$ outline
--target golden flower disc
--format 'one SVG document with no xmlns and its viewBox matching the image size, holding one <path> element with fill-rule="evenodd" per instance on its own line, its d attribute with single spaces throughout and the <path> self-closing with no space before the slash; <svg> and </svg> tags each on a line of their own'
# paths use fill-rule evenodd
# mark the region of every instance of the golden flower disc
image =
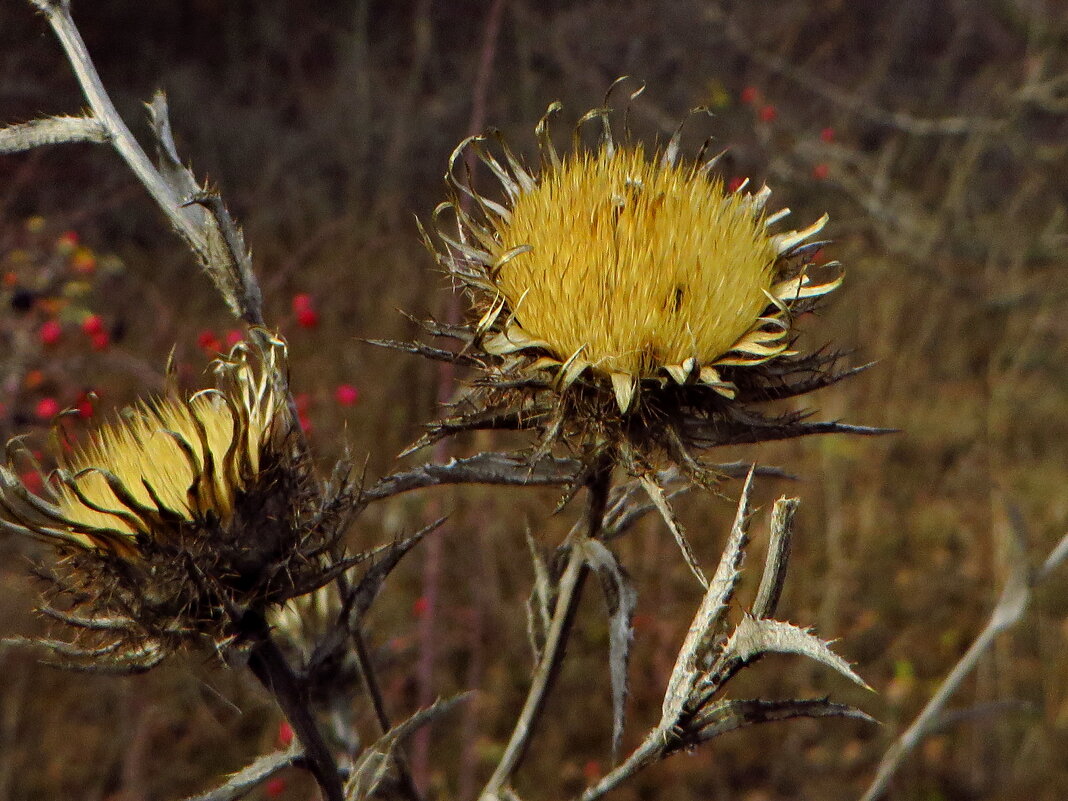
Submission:
<svg viewBox="0 0 1068 801">
<path fill-rule="evenodd" d="M 699 365 L 712 364 L 744 336 L 768 305 L 779 250 L 766 233 L 763 214 L 755 213 L 746 194 L 725 192 L 722 182 L 694 166 L 649 161 L 641 147 L 572 154 L 515 197 L 509 216 L 493 220 L 498 240 L 490 253 L 501 263 L 495 280 L 518 324 L 529 337 L 543 342 L 562 361 L 575 355 L 602 374 L 625 374 L 635 378 L 650 378 L 661 368 L 694 359 Z M 528 245 L 527 252 L 507 254 Z"/>
</svg>

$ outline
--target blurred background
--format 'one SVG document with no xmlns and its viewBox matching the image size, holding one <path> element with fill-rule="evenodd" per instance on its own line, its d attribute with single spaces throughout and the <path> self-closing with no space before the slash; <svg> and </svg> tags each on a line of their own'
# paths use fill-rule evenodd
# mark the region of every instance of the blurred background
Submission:
<svg viewBox="0 0 1068 801">
<path fill-rule="evenodd" d="M 158 87 L 167 91 L 179 154 L 217 186 L 246 230 L 272 321 L 291 342 L 293 390 L 324 469 L 349 446 L 370 479 L 430 457 L 394 458 L 437 413 L 438 367 L 362 343 L 361 338 L 415 338 L 419 331 L 401 312 L 446 314 L 450 287 L 420 242 L 416 227 L 444 197 L 442 175 L 450 152 L 467 133 L 493 124 L 528 158 L 534 154 L 533 126 L 552 99 L 566 104 L 557 138 L 624 73 L 649 85 L 630 113 L 635 137 L 665 139 L 692 106 L 712 108 L 686 128 L 690 153 L 713 135 L 726 179 L 767 181 L 797 227 L 830 212 L 828 256 L 845 263 L 848 281 L 819 316 L 803 322 L 809 348 L 832 342 L 872 370 L 807 400 L 821 417 L 901 429 L 882 439 L 812 439 L 722 452 L 719 460 L 756 459 L 799 475 L 800 481 L 761 480 L 757 493 L 765 512 L 781 493 L 802 497 L 795 556 L 779 615 L 829 637 L 878 693 L 868 693 L 798 658 L 769 658 L 730 686 L 733 697 L 823 697 L 859 705 L 883 724 L 802 720 L 733 734 L 651 769 L 613 796 L 620 799 L 857 799 L 884 751 L 923 706 L 987 621 L 1009 568 L 1014 518 L 1037 565 L 1068 524 L 1068 334 L 1065 217 L 1068 194 L 1068 7 L 1054 0 L 794 0 L 723 4 L 685 0 L 650 2 L 178 0 L 169 3 L 75 2 L 74 14 L 114 102 L 145 143 L 144 103 Z M 62 426 L 72 438 L 136 398 L 157 391 L 172 346 L 188 387 L 205 386 L 211 355 L 243 335 L 141 187 L 108 147 L 77 144 L 0 158 L 0 431 L 43 449 L 55 412 L 78 409 Z M 482 692 L 414 747 L 414 767 L 433 797 L 470 799 L 499 754 L 530 675 L 524 604 L 533 582 L 524 529 L 548 547 L 560 542 L 577 510 L 551 516 L 556 493 L 465 488 L 396 499 L 368 510 L 351 534 L 353 547 L 371 547 L 447 511 L 449 524 L 392 577 L 368 624 L 392 713 L 398 720 L 437 695 L 475 686 Z M 276 744 L 279 714 L 245 676 L 195 654 L 137 678 L 99 678 L 55 672 L 19 649 L 0 650 L 0 799 L 169 799 L 197 792 Z M 951 713 L 902 768 L 890 799 L 1065 799 L 1068 790 L 1068 568 L 1040 587 L 1022 625 L 1003 636 L 951 702 Z M 515 787 L 524 798 L 568 798 L 609 768 L 610 698 L 603 603 L 590 586 L 555 697 Z M 632 747 L 658 718 L 664 685 L 699 594 L 668 533 L 650 518 L 617 545 L 640 590 L 626 740 Z M 55 39 L 27 3 L 5 0 L 0 7 L 0 123 L 78 111 L 84 104 Z M 0 635 L 40 633 L 28 544 L 0 539 Z M 725 484 L 723 498 L 685 500 L 681 511 L 702 562 L 714 565 L 731 520 L 738 484 Z M 296 771 L 252 796 L 307 800 L 314 791 Z M 451 445 L 454 456 L 503 443 L 482 440 Z M 761 516 L 752 565 L 767 541 Z"/>
</svg>

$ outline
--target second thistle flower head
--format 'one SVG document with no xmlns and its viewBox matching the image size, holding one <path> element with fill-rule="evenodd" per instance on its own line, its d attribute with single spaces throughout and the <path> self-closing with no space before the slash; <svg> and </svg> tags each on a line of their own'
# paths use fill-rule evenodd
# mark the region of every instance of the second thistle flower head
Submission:
<svg viewBox="0 0 1068 801">
<path fill-rule="evenodd" d="M 829 384 L 842 375 L 827 369 L 835 357 L 823 353 L 800 357 L 793 349 L 794 319 L 842 282 L 836 264 L 816 265 L 810 256 L 821 244 L 810 241 L 826 224 L 826 215 L 801 230 L 777 230 L 788 210 L 768 214 L 769 188 L 728 190 L 714 170 L 715 160 L 680 158 L 679 130 L 662 150 L 615 141 L 605 108 L 588 112 L 578 124 L 600 120 L 604 132 L 593 149 L 576 144 L 569 154 L 559 155 L 549 135 L 549 120 L 561 107 L 554 102 L 537 127 L 541 168 L 529 170 L 498 135 L 498 147 L 488 147 L 488 136 L 470 137 L 454 151 L 447 179 L 454 196 L 434 213 L 443 247 L 436 250 L 438 259 L 469 293 L 476 319 L 465 329 L 437 328 L 465 341 L 464 357 L 477 359 L 483 368 L 480 410 L 440 428 L 478 427 L 487 406 L 518 409 L 513 425 L 541 428 L 550 437 L 577 430 L 601 444 L 712 445 L 797 435 L 801 417 L 764 418 L 745 408 L 747 403 L 795 395 Z M 470 148 L 499 182 L 504 197 L 483 194 L 456 176 L 456 165 Z M 458 236 L 441 223 L 445 211 L 456 216 Z"/>
<path fill-rule="evenodd" d="M 94 432 L 91 441 L 63 456 L 42 498 L 28 491 L 12 469 L 0 467 L 0 530 L 34 537 L 53 547 L 60 557 L 52 574 L 53 594 L 67 599 L 62 605 L 42 607 L 50 616 L 94 634 L 104 643 L 95 649 L 49 642 L 58 655 L 82 667 L 145 668 L 182 643 L 207 636 L 219 645 L 243 637 L 243 625 L 262 618 L 268 608 L 316 588 L 332 575 L 327 549 L 339 533 L 303 455 L 293 443 L 293 423 L 287 411 L 285 343 L 258 329 L 251 344 L 241 344 L 214 364 L 219 386 L 183 399 L 176 394 L 141 404 Z"/>
</svg>

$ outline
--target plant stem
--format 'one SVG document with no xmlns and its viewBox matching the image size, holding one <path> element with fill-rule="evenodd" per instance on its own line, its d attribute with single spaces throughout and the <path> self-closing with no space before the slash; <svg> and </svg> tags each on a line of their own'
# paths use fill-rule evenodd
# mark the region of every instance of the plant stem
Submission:
<svg viewBox="0 0 1068 801">
<path fill-rule="evenodd" d="M 587 540 L 597 538 L 601 531 L 610 486 L 612 465 L 611 460 L 603 459 L 587 481 L 588 499 L 586 511 L 586 524 L 569 544 L 570 552 L 567 564 L 560 580 L 557 598 L 542 654 L 537 666 L 528 694 L 503 755 L 480 797 L 484 801 L 494 801 L 500 797 L 500 791 L 518 767 L 526 751 L 550 691 L 558 674 L 570 635 L 582 588 L 589 571 L 584 545 Z"/>
<path fill-rule="evenodd" d="M 84 42 L 70 15 L 69 0 L 30 0 L 34 5 L 45 14 L 64 50 L 95 118 L 104 126 L 110 142 L 154 199 L 176 230 L 200 258 L 205 260 L 209 258 L 208 245 L 202 232 L 185 212 L 179 199 L 161 177 L 122 119 L 108 95 L 89 55 Z"/>
<path fill-rule="evenodd" d="M 351 627 L 351 631 L 359 669 L 364 686 L 371 701 L 375 716 L 382 734 L 388 734 L 392 727 L 390 719 L 385 709 L 384 700 L 371 660 L 370 654 L 361 628 L 358 623 Z M 414 780 L 406 757 L 398 743 L 393 750 L 393 759 L 396 766 L 402 791 L 409 801 L 422 801 L 422 796 Z"/>
<path fill-rule="evenodd" d="M 596 801 L 644 768 L 656 761 L 662 754 L 664 745 L 667 740 L 666 736 L 661 729 L 657 728 L 650 732 L 640 746 L 623 762 L 602 778 L 594 785 L 586 789 L 580 797 L 578 801 Z"/>
<path fill-rule="evenodd" d="M 344 801 L 344 793 L 337 765 L 333 755 L 327 745 L 309 708 L 304 690 L 281 651 L 271 638 L 264 623 L 264 632 L 252 648 L 249 658 L 249 667 L 255 676 L 275 699 L 305 750 L 305 758 L 308 770 L 314 775 L 326 801 Z"/>
</svg>

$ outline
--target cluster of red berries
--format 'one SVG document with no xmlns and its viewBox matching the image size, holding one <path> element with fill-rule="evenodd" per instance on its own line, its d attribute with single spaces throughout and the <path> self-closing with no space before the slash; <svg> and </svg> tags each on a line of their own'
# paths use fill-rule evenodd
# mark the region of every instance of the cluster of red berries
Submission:
<svg viewBox="0 0 1068 801">
<path fill-rule="evenodd" d="M 319 323 L 319 315 L 315 305 L 314 300 L 310 294 L 306 293 L 299 293 L 293 296 L 292 303 L 292 310 L 299 326 L 306 329 L 313 329 L 317 327 Z"/>
<path fill-rule="evenodd" d="M 89 314 L 82 321 L 79 327 L 81 331 L 88 340 L 92 348 L 97 351 L 105 351 L 110 345 L 112 340 L 111 335 L 100 316 L 96 314 Z M 43 346 L 52 347 L 59 345 L 65 337 L 64 325 L 58 320 L 53 318 L 42 323 L 38 330 L 38 338 Z"/>
<path fill-rule="evenodd" d="M 760 122 L 767 124 L 773 122 L 777 117 L 777 108 L 772 104 L 763 102 L 760 90 L 754 86 L 747 86 L 739 93 L 739 99 L 743 104 L 757 107 L 756 114 Z M 811 174 L 814 179 L 821 181 L 827 179 L 830 173 L 830 168 L 827 163 L 821 162 L 813 166 Z M 835 139 L 835 130 L 831 127 L 825 127 L 820 131 L 819 138 L 824 143 L 832 143 Z"/>
<path fill-rule="evenodd" d="M 36 418 L 43 422 L 50 422 L 65 409 L 56 398 L 51 396 L 45 396 L 38 400 L 34 410 Z M 77 413 L 77 416 L 83 419 L 88 419 L 93 416 L 95 409 L 95 404 L 98 399 L 97 393 L 90 391 L 82 391 L 78 395 L 73 404 L 69 409 Z"/>
<path fill-rule="evenodd" d="M 240 330 L 235 329 L 227 330 L 221 339 L 213 329 L 204 329 L 197 335 L 197 344 L 208 356 L 213 357 L 231 348 L 243 340 L 244 336 Z"/>
</svg>

